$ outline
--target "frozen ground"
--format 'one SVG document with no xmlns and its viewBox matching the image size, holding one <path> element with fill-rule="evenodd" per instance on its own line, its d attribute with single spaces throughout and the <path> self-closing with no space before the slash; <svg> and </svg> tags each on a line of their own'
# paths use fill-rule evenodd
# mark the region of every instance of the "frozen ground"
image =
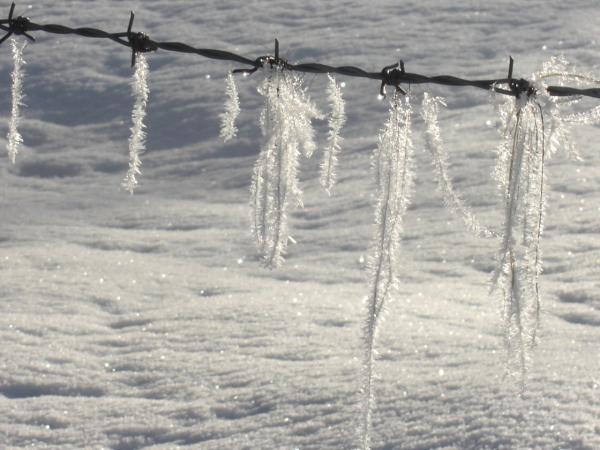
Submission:
<svg viewBox="0 0 600 450">
<path fill-rule="evenodd" d="M 127 169 L 127 143 L 130 108 L 128 49 L 105 42 L 37 33 L 38 43 L 27 47 L 26 104 L 21 129 L 26 145 L 14 166 L 0 156 L 0 448 L 100 449 L 187 448 L 207 450 L 352 449 L 357 443 L 355 432 L 360 381 L 360 330 L 367 279 L 364 264 L 371 234 L 373 184 L 368 162 L 388 107 L 377 99 L 378 83 L 346 78 L 347 120 L 339 185 L 330 199 L 318 188 L 317 159 L 303 162 L 302 179 L 306 207 L 291 216 L 294 244 L 281 271 L 261 269 L 249 235 L 248 185 L 259 146 L 257 76 L 240 81 L 242 109 L 239 138 L 226 146 L 218 140 L 218 115 L 222 110 L 224 73 L 236 65 L 163 52 L 149 56 L 151 70 L 148 143 L 139 190 L 132 198 L 119 187 Z M 503 357 L 498 301 L 486 293 L 497 243 L 472 237 L 443 209 L 422 144 L 422 126 L 414 125 L 419 173 L 413 207 L 408 211 L 403 245 L 402 286 L 380 333 L 374 449 L 547 449 L 592 450 L 600 448 L 600 156 L 599 127 L 581 127 L 574 132 L 585 162 L 576 164 L 559 155 L 550 164 L 551 185 L 544 248 L 542 340 L 534 356 L 526 398 L 502 381 Z M 597 27 L 600 16 L 597 1 L 468 2 L 424 1 L 325 2 L 53 1 L 37 2 L 28 13 L 36 22 L 98 27 L 119 32 L 127 26 L 129 7 L 137 11 L 136 26 L 159 40 L 179 40 L 200 46 L 232 50 L 251 57 L 271 52 L 273 37 L 280 38 L 282 54 L 291 60 L 354 64 L 374 71 L 403 57 L 410 72 L 486 77 L 504 77 L 509 53 L 515 58 L 517 74 L 527 75 L 551 55 L 562 53 L 576 65 L 600 75 Z M 479 90 L 438 88 L 431 91 L 446 96 L 449 106 L 440 123 L 452 157 L 451 171 L 457 185 L 487 224 L 500 223 L 500 202 L 489 176 L 498 139 L 487 94 Z M 7 87 L 12 66 L 8 46 L 3 46 L 0 61 L 2 136 L 6 134 L 10 101 Z M 320 107 L 326 77 L 308 75 L 305 80 Z M 420 102 L 422 88 L 412 87 L 415 102 Z"/>
</svg>

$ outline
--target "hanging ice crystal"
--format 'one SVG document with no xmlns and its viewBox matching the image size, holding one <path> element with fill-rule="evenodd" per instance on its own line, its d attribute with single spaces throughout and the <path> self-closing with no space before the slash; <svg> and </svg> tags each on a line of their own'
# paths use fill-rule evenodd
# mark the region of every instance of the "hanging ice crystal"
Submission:
<svg viewBox="0 0 600 450">
<path fill-rule="evenodd" d="M 7 150 L 10 161 L 14 164 L 16 160 L 16 155 L 18 154 L 23 142 L 22 137 L 18 130 L 20 119 L 20 107 L 23 106 L 23 82 L 24 72 L 23 67 L 25 64 L 23 57 L 23 53 L 26 43 L 19 45 L 15 39 L 10 39 L 14 65 L 11 77 L 12 79 L 12 100 L 11 117 L 9 123 L 9 130 L 7 136 Z"/>
<path fill-rule="evenodd" d="M 283 71 L 279 66 L 270 70 L 259 90 L 265 101 L 260 121 L 263 138 L 263 145 L 254 169 L 251 192 L 252 218 L 252 231 L 259 251 L 266 266 L 272 268 L 279 266 L 283 261 L 283 257 L 289 240 L 287 215 L 290 203 L 302 206 L 302 197 L 297 175 L 300 152 L 302 149 L 306 156 L 310 156 L 316 147 L 311 121 L 321 115 L 307 97 L 301 85 L 301 80 L 292 73 Z"/>
<path fill-rule="evenodd" d="M 564 59 L 552 58 L 540 71 L 533 74 L 531 81 L 532 91 L 520 92 L 518 96 L 498 106 L 504 139 L 498 150 L 498 156 L 494 174 L 499 184 L 505 204 L 504 224 L 499 255 L 492 285 L 502 291 L 503 303 L 502 310 L 505 342 L 507 350 L 507 373 L 519 376 L 521 390 L 525 388 L 526 376 L 532 350 L 536 343 L 540 321 L 541 302 L 539 279 L 542 269 L 542 257 L 540 243 L 543 230 L 547 176 L 545 165 L 549 157 L 558 150 L 577 155 L 573 145 L 569 142 L 570 128 L 564 117 L 564 109 L 579 100 L 566 100 L 548 95 L 547 81 L 557 79 L 560 84 L 573 81 L 587 83 L 593 80 L 590 76 L 573 71 Z M 570 122 L 588 122 L 590 115 L 571 117 Z"/>
<path fill-rule="evenodd" d="M 336 181 L 337 157 L 341 147 L 342 139 L 340 135 L 341 130 L 346 122 L 345 107 L 340 86 L 332 76 L 328 74 L 329 82 L 327 90 L 327 95 L 331 108 L 331 113 L 329 119 L 329 133 L 327 145 L 325 149 L 321 166 L 320 183 L 329 195 Z"/>
<path fill-rule="evenodd" d="M 361 449 L 366 450 L 370 448 L 370 433 L 374 398 L 373 391 L 375 352 L 375 342 L 378 328 L 385 306 L 397 285 L 397 267 L 403 216 L 409 204 L 414 179 L 412 158 L 413 150 L 411 136 L 411 118 L 412 112 L 409 98 L 402 99 L 397 92 L 391 105 L 389 118 L 380 134 L 378 144 L 373 160 L 377 190 L 377 200 L 375 212 L 375 230 L 371 253 L 368 260 L 370 275 L 369 293 L 366 300 L 367 312 L 363 328 L 364 359 L 363 363 L 364 377 L 362 390 L 363 400 L 360 428 Z"/>
<path fill-rule="evenodd" d="M 522 389 L 525 383 L 525 377 L 530 351 L 535 343 L 539 321 L 540 301 L 538 283 L 538 278 L 541 271 L 541 258 L 539 246 L 543 224 L 545 147 L 544 142 L 543 121 L 539 107 L 534 99 L 522 93 L 522 97 L 516 100 L 514 112 L 509 118 L 506 137 L 498 152 L 498 159 L 495 174 L 503 193 L 505 208 L 504 225 L 497 267 L 493 279 L 493 285 L 499 287 L 503 293 L 503 317 L 505 341 L 508 358 L 507 369 L 520 374 Z"/>
<path fill-rule="evenodd" d="M 236 136 L 238 130 L 235 124 L 237 118 L 240 112 L 239 97 L 237 88 L 233 74 L 230 72 L 226 79 L 226 92 L 227 99 L 225 105 L 225 111 L 220 114 L 221 124 L 220 136 L 225 142 Z"/>
<path fill-rule="evenodd" d="M 132 121 L 131 134 L 129 140 L 129 169 L 125 178 L 122 184 L 125 189 L 132 194 L 138 184 L 137 175 L 141 175 L 141 164 L 140 155 L 145 151 L 145 141 L 146 135 L 144 121 L 149 94 L 148 82 L 149 68 L 145 55 L 139 53 L 136 58 L 135 71 L 131 82 L 132 91 L 135 101 L 132 112 Z"/>
<path fill-rule="evenodd" d="M 457 193 L 448 172 L 448 156 L 443 144 L 438 123 L 438 116 L 439 106 L 445 106 L 444 100 L 439 97 L 432 97 L 428 93 L 424 93 L 422 108 L 422 116 L 425 123 L 426 141 L 426 147 L 432 155 L 435 173 L 438 184 L 438 190 L 442 193 L 445 205 L 454 213 L 460 216 L 468 229 L 478 236 L 489 237 L 494 236 L 493 232 L 482 225 L 470 209 L 465 204 L 463 200 Z"/>
</svg>

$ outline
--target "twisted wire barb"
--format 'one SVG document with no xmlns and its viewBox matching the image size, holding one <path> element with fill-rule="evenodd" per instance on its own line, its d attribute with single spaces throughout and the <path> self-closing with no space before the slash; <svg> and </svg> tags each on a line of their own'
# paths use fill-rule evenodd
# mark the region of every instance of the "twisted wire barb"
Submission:
<svg viewBox="0 0 600 450">
<path fill-rule="evenodd" d="M 458 87 L 473 87 L 485 90 L 492 90 L 503 95 L 518 96 L 531 87 L 525 79 L 516 80 L 512 79 L 512 57 L 510 65 L 508 78 L 480 80 L 470 80 L 448 75 L 428 76 L 404 71 L 404 64 L 389 66 L 378 72 L 369 72 L 356 66 L 333 66 L 320 63 L 309 63 L 291 64 L 279 57 L 279 45 L 276 39 L 275 56 L 262 56 L 255 59 L 250 59 L 224 50 L 199 48 L 180 42 L 161 42 L 152 40 L 144 33 L 131 31 L 135 13 L 131 12 L 127 32 L 113 33 L 89 27 L 76 28 L 55 24 L 38 24 L 25 17 L 20 16 L 13 18 L 15 3 L 12 3 L 8 19 L 0 21 L 0 29 L 6 31 L 6 35 L 0 39 L 0 44 L 12 35 L 23 35 L 32 41 L 36 41 L 28 32 L 43 31 L 49 33 L 67 35 L 71 34 L 84 37 L 111 40 L 132 49 L 132 66 L 135 65 L 136 54 L 160 50 L 182 53 L 194 54 L 211 59 L 230 61 L 249 66 L 253 69 L 240 69 L 233 72 L 250 74 L 269 63 L 271 67 L 278 65 L 288 70 L 307 73 L 322 74 L 336 74 L 352 77 L 364 78 L 381 81 L 380 94 L 385 95 L 384 86 L 391 86 L 401 91 L 400 84 L 433 84 Z M 563 86 L 548 86 L 546 89 L 549 96 L 580 96 L 600 98 L 600 88 L 579 88 Z M 508 89 L 501 88 L 502 85 L 507 85 Z"/>
</svg>

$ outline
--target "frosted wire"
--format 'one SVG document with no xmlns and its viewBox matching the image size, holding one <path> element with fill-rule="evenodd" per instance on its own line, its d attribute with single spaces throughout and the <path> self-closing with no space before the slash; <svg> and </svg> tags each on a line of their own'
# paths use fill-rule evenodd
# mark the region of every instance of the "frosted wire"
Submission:
<svg viewBox="0 0 600 450">
<path fill-rule="evenodd" d="M 23 50 L 26 44 L 20 46 L 15 39 L 11 39 L 11 45 L 14 65 L 11 77 L 12 79 L 12 100 L 11 115 L 9 123 L 9 130 L 7 136 L 7 150 L 10 161 L 14 164 L 16 160 L 16 155 L 18 154 L 23 142 L 22 135 L 18 132 L 18 128 L 20 121 L 20 108 L 23 104 L 23 82 L 24 72 L 23 67 L 25 64 L 23 57 Z"/>
<path fill-rule="evenodd" d="M 141 163 L 140 156 L 145 150 L 145 141 L 146 137 L 144 121 L 149 94 L 148 82 L 149 68 L 146 58 L 143 54 L 139 54 L 136 59 L 136 63 L 131 85 L 132 91 L 135 101 L 132 112 L 132 121 L 131 134 L 129 140 L 129 168 L 126 176 L 122 184 L 125 189 L 132 194 L 138 183 L 137 176 L 141 174 Z"/>
</svg>

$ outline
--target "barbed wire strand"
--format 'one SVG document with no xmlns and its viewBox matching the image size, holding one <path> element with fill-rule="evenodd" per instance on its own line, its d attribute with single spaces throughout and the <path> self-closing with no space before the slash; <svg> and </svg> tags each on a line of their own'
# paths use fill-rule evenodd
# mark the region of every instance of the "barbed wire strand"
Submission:
<svg viewBox="0 0 600 450">
<path fill-rule="evenodd" d="M 513 58 L 510 58 L 508 78 L 481 80 L 470 80 L 448 75 L 435 76 L 431 77 L 404 71 L 404 62 L 384 67 L 380 72 L 369 72 L 354 66 L 333 66 L 320 63 L 309 63 L 291 64 L 279 57 L 279 43 L 275 39 L 275 56 L 268 55 L 250 59 L 224 50 L 199 48 L 180 42 L 161 42 L 152 40 L 145 33 L 132 31 L 135 14 L 131 12 L 127 32 L 111 33 L 98 29 L 86 27 L 76 28 L 55 24 L 37 24 L 22 16 L 13 18 L 15 3 L 12 3 L 8 18 L 0 21 L 0 29 L 6 31 L 6 35 L 0 39 L 0 44 L 12 35 L 22 35 L 32 41 L 36 40 L 29 32 L 43 31 L 49 33 L 67 35 L 75 35 L 90 38 L 107 39 L 128 47 L 132 50 L 132 66 L 135 65 L 136 54 L 160 50 L 198 55 L 210 59 L 230 61 L 250 66 L 252 69 L 237 69 L 234 73 L 250 74 L 267 64 L 271 67 L 278 66 L 286 70 L 317 74 L 337 74 L 345 76 L 377 80 L 381 82 L 380 94 L 385 96 L 385 86 L 391 86 L 402 92 L 400 84 L 433 84 L 458 87 L 473 87 L 485 90 L 493 90 L 498 93 L 511 96 L 530 95 L 536 91 L 526 79 L 512 79 Z M 549 96 L 580 96 L 600 98 L 600 88 L 579 88 L 563 86 L 548 86 L 546 89 Z M 508 90 L 499 86 L 508 86 Z"/>
</svg>

